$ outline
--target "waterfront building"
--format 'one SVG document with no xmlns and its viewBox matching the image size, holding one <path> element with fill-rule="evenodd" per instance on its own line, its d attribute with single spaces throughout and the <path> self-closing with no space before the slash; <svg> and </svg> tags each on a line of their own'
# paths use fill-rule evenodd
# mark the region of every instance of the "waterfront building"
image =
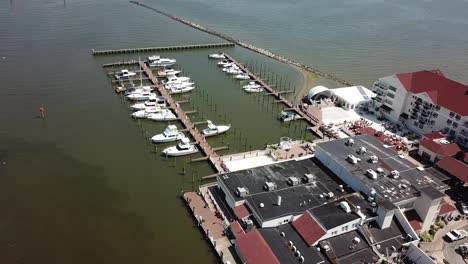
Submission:
<svg viewBox="0 0 468 264">
<path fill-rule="evenodd" d="M 439 133 L 432 133 L 424 135 L 424 139 L 419 142 L 418 155 L 420 155 L 424 160 L 434 162 L 434 163 L 446 157 L 450 157 L 455 155 L 461 150 L 457 144 L 449 142 L 445 137 Z"/>
<path fill-rule="evenodd" d="M 331 89 L 324 86 L 318 86 L 311 88 L 307 96 L 306 95 L 307 99 L 312 101 L 319 100 L 323 98 L 329 98 L 336 102 L 334 103 L 346 110 L 353 110 L 367 107 L 372 101 L 372 100 L 376 95 L 375 93 L 363 86 L 359 85 L 358 86 L 354 86 Z"/>
<path fill-rule="evenodd" d="M 468 146 L 468 86 L 447 78 L 440 70 L 429 71 L 425 70 L 416 72 L 398 74 L 381 78 L 374 84 L 374 90 L 377 95 L 374 101 L 374 106 L 378 108 L 381 114 L 390 121 L 401 124 L 405 127 L 421 135 L 436 131 L 439 131 L 453 139 L 458 143 L 464 146 Z"/>
<path fill-rule="evenodd" d="M 404 211 L 414 209 L 423 221 L 422 231 L 428 230 L 435 221 L 439 211 L 441 201 L 449 187 L 429 172 L 420 167 L 416 166 L 375 138 L 365 134 L 346 139 L 341 139 L 317 144 L 315 155 L 318 160 L 333 172 L 343 181 L 353 189 L 367 195 L 369 199 L 377 202 L 388 201 Z"/>
</svg>

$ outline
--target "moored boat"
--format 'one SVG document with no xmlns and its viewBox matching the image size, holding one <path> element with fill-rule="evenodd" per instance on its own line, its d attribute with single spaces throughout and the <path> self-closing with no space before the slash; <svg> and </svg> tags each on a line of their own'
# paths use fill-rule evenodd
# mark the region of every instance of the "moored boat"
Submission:
<svg viewBox="0 0 468 264">
<path fill-rule="evenodd" d="M 283 122 L 287 122 L 295 120 L 300 118 L 301 116 L 295 112 L 293 111 L 281 111 L 280 116 L 279 114 L 279 119 Z"/>
<path fill-rule="evenodd" d="M 136 75 L 136 73 L 134 72 L 132 72 L 126 69 L 122 69 L 124 70 L 120 70 L 122 71 L 115 74 L 115 78 L 119 80 L 125 79 L 129 79 L 128 78 Z"/>
<path fill-rule="evenodd" d="M 217 53 L 213 54 L 210 54 L 208 57 L 212 59 L 224 59 L 226 58 L 224 54 L 225 53 Z"/>
<path fill-rule="evenodd" d="M 235 76 L 235 79 L 244 80 L 249 80 L 251 79 L 249 75 L 247 73 L 243 72 Z"/>
<path fill-rule="evenodd" d="M 168 156 L 180 156 L 193 154 L 198 152 L 198 150 L 196 146 L 191 144 L 188 138 L 185 137 L 181 139 L 179 143 L 175 146 L 170 147 L 163 150 L 162 153 Z"/>
<path fill-rule="evenodd" d="M 156 106 L 154 107 L 149 107 L 145 109 L 137 111 L 132 113 L 131 116 L 135 118 L 146 118 L 150 115 L 161 111 L 161 108 Z"/>
<path fill-rule="evenodd" d="M 176 59 L 162 58 L 158 55 L 154 55 L 149 57 L 148 58 L 149 61 L 148 64 L 150 67 L 160 67 L 171 66 L 176 63 Z"/>
<path fill-rule="evenodd" d="M 154 121 L 172 121 L 177 119 L 176 115 L 170 110 L 168 109 L 162 109 L 162 110 L 156 113 L 150 114 L 147 118 Z"/>
<path fill-rule="evenodd" d="M 154 107 L 156 106 L 161 107 L 163 108 L 167 106 L 166 103 L 165 99 L 163 97 L 157 96 L 154 93 L 154 96 L 151 96 L 148 100 L 143 103 L 137 103 L 130 106 L 130 108 L 134 111 L 142 110 L 150 107 Z"/>
<path fill-rule="evenodd" d="M 159 134 L 156 135 L 151 138 L 151 140 L 153 143 L 157 143 L 170 142 L 174 141 L 179 140 L 185 137 L 185 136 L 181 131 L 180 133 L 175 125 L 169 125 L 164 131 L 163 133 Z"/>
<path fill-rule="evenodd" d="M 231 125 L 215 125 L 209 120 L 207 120 L 208 127 L 202 130 L 203 134 L 206 136 L 211 136 L 218 135 L 224 133 L 230 129 Z"/>
</svg>

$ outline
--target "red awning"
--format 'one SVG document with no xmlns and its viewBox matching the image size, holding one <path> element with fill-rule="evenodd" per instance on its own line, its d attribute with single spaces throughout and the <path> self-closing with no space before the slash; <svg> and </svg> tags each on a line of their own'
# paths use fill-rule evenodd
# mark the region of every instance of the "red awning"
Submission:
<svg viewBox="0 0 468 264">
<path fill-rule="evenodd" d="M 311 246 L 317 243 L 317 242 L 322 236 L 326 234 L 326 232 L 314 218 L 306 211 L 303 215 L 293 222 L 292 225 L 308 245 Z"/>
<path fill-rule="evenodd" d="M 233 208 L 234 213 L 238 219 L 242 219 L 252 214 L 250 212 L 248 209 L 245 205 L 246 204 L 242 204 L 242 205 L 237 206 Z"/>
<path fill-rule="evenodd" d="M 258 230 L 259 229 L 255 229 L 247 233 L 240 235 L 236 240 L 236 246 L 238 250 L 244 261 L 248 264 L 280 264 L 280 263 L 274 254 L 271 249 Z"/>
<path fill-rule="evenodd" d="M 436 163 L 437 166 L 442 169 L 449 173 L 455 177 L 466 183 L 468 183 L 468 165 L 451 157 L 445 157 Z"/>
</svg>

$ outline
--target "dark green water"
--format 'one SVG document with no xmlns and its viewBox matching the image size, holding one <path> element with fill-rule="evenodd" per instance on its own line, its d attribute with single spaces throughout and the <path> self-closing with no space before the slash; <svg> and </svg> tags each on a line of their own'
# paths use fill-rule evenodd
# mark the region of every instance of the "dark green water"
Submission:
<svg viewBox="0 0 468 264">
<path fill-rule="evenodd" d="M 137 122 L 129 117 L 128 106 L 114 92 L 100 64 L 137 57 L 139 55 L 95 57 L 90 55 L 91 48 L 116 48 L 208 43 L 221 42 L 217 38 L 198 32 L 153 13 L 121 1 L 66 1 L 15 1 L 0 3 L 0 70 L 2 78 L 0 93 L 0 229 L 0 263 L 211 263 L 217 261 L 178 196 L 181 190 L 192 190 L 192 176 L 196 186 L 201 177 L 214 172 L 207 163 L 188 163 L 186 158 L 166 159 L 157 154 L 146 138 L 163 130 L 166 125 L 145 121 Z M 242 93 L 239 83 L 225 76 L 207 56 L 212 50 L 163 53 L 177 59 L 181 68 L 197 83 L 197 90 L 189 96 L 191 103 L 183 106 L 187 110 L 200 110 L 192 117 L 196 121 L 210 119 L 216 122 L 232 122 L 233 129 L 226 136 L 209 139 L 213 146 L 230 145 L 229 153 L 260 148 L 266 143 L 277 142 L 281 136 L 290 134 L 297 138 L 305 135 L 301 132 L 305 124 L 298 122 L 291 126 L 280 124 L 275 118 L 280 109 L 272 107 L 271 99 Z M 293 87 L 298 85 L 301 76 L 294 70 L 238 48 L 226 50 L 241 61 L 268 65 L 268 70 L 276 72 Z M 41 104 L 46 107 L 46 120 L 37 118 Z M 187 171 L 186 175 L 181 174 L 183 165 Z"/>
</svg>

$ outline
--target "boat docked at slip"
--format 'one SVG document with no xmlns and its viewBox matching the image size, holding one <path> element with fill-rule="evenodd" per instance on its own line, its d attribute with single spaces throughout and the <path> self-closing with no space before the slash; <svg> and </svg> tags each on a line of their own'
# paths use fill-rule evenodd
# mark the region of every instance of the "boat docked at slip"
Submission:
<svg viewBox="0 0 468 264">
<path fill-rule="evenodd" d="M 262 87 L 258 87 L 254 88 L 244 88 L 244 91 L 248 93 L 260 93 L 264 91 L 264 88 Z"/>
<path fill-rule="evenodd" d="M 220 61 L 216 64 L 221 67 L 225 67 L 233 64 L 229 61 L 227 60 L 223 60 L 221 61 Z"/>
<path fill-rule="evenodd" d="M 235 78 L 235 79 L 242 80 L 249 80 L 251 79 L 249 75 L 247 73 L 243 72 L 241 73 L 236 75 Z"/>
<path fill-rule="evenodd" d="M 162 110 L 160 107 L 156 106 L 152 107 L 149 107 L 142 110 L 137 111 L 132 113 L 131 116 L 134 118 L 145 118 L 149 117 L 149 115 L 159 112 Z"/>
<path fill-rule="evenodd" d="M 175 64 L 177 60 L 168 58 L 162 58 L 158 55 L 154 55 L 149 57 L 148 58 L 149 61 L 148 64 L 150 67 L 160 67 L 171 66 Z"/>
<path fill-rule="evenodd" d="M 153 97 L 154 94 L 150 91 L 152 90 L 145 90 L 141 89 L 143 90 L 138 90 L 130 93 L 126 95 L 126 97 L 128 100 L 137 101 L 144 101 L 148 100 Z"/>
<path fill-rule="evenodd" d="M 157 75 L 161 77 L 174 76 L 175 76 L 182 72 L 181 71 L 175 70 L 171 68 L 166 68 L 162 70 L 157 72 Z"/>
<path fill-rule="evenodd" d="M 170 93 L 171 94 L 175 94 L 186 93 L 191 91 L 195 89 L 195 87 L 193 86 L 185 86 L 183 87 L 172 87 L 169 89 Z"/>
<path fill-rule="evenodd" d="M 224 59 L 226 58 L 224 54 L 225 53 L 213 53 L 215 54 L 210 54 L 208 57 L 212 59 Z"/>
<path fill-rule="evenodd" d="M 167 76 L 167 80 L 162 82 L 164 83 L 162 84 L 170 84 L 174 83 L 189 82 L 190 80 L 190 78 L 188 77 L 180 77 L 172 75 L 171 76 Z"/>
<path fill-rule="evenodd" d="M 154 94 L 152 94 L 152 95 L 149 99 L 142 103 L 137 103 L 130 106 L 131 110 L 136 111 L 143 110 L 150 107 L 154 107 L 157 106 L 163 108 L 167 106 L 166 104 L 166 100 L 162 97 L 161 96 L 157 96 Z"/>
<path fill-rule="evenodd" d="M 242 73 L 244 72 L 237 67 L 230 67 L 228 68 L 224 68 L 223 71 L 228 74 L 235 75 L 237 75 Z"/>
<path fill-rule="evenodd" d="M 206 136 L 211 136 L 218 135 L 224 133 L 230 129 L 231 125 L 214 125 L 211 120 L 207 120 L 208 127 L 202 130 L 203 134 Z"/>
<path fill-rule="evenodd" d="M 185 137 L 181 139 L 179 143 L 175 146 L 170 147 L 163 150 L 162 153 L 168 156 L 180 156 L 193 154 L 198 152 L 198 150 L 196 146 L 191 144 L 188 138 Z"/>
<path fill-rule="evenodd" d="M 193 82 L 185 81 L 183 82 L 177 82 L 166 84 L 165 83 L 164 87 L 169 90 L 173 88 L 182 88 L 192 86 L 195 84 Z"/>
<path fill-rule="evenodd" d="M 174 141 L 179 140 L 185 137 L 185 136 L 182 132 L 178 131 L 177 127 L 174 125 L 170 125 L 160 134 L 158 134 L 152 137 L 151 140 L 153 143 L 157 143 L 170 142 Z"/>
<path fill-rule="evenodd" d="M 171 110 L 167 109 L 162 109 L 162 110 L 155 113 L 153 113 L 147 116 L 148 119 L 155 121 L 172 121 L 177 119 L 177 117 Z"/>
<path fill-rule="evenodd" d="M 246 85 L 241 88 L 245 89 L 258 88 L 259 88 L 263 87 L 262 86 L 253 81 L 250 82 Z"/>
<path fill-rule="evenodd" d="M 299 119 L 302 117 L 294 111 L 281 111 L 280 115 L 279 116 L 280 121 L 285 122 L 293 121 L 294 120 Z"/>
<path fill-rule="evenodd" d="M 126 69 L 122 69 L 124 70 L 121 70 L 121 72 L 119 72 L 114 75 L 117 80 L 127 79 L 131 77 L 136 75 L 136 73 L 134 72 L 132 72 Z"/>
</svg>

